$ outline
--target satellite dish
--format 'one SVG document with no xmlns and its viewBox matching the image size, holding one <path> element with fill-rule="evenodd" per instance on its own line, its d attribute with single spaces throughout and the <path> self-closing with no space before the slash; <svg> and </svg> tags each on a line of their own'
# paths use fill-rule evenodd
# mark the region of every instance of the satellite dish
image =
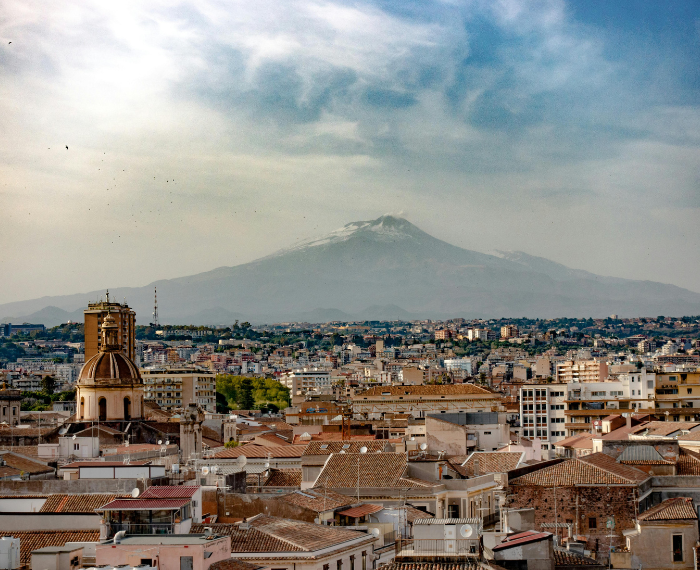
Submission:
<svg viewBox="0 0 700 570">
<path fill-rule="evenodd" d="M 426 450 L 428 446 L 427 443 L 423 443 L 420 445 L 420 449 L 423 451 L 425 451 Z"/>
<path fill-rule="evenodd" d="M 376 528 L 372 528 L 370 532 L 374 535 L 377 536 L 379 536 L 380 532 L 380 529 Z"/>
<path fill-rule="evenodd" d="M 209 474 L 209 467 L 205 465 L 205 466 L 202 467 L 201 470 L 202 475 L 206 475 L 205 476 Z"/>
<path fill-rule="evenodd" d="M 237 460 L 237 464 L 240 469 L 242 469 L 246 466 L 247 462 L 247 458 L 243 455 L 240 455 Z"/>
<path fill-rule="evenodd" d="M 166 440 L 165 445 L 170 445 L 170 444 L 169 440 Z"/>
<path fill-rule="evenodd" d="M 265 468 L 269 468 L 270 467 L 270 463 L 268 462 L 265 463 Z"/>
<path fill-rule="evenodd" d="M 140 495 L 140 491 L 138 488 L 134 488 L 131 493 L 132 498 L 136 498 Z"/>
<path fill-rule="evenodd" d="M 415 441 L 415 437 L 412 436 L 410 439 L 410 441 Z"/>
<path fill-rule="evenodd" d="M 346 452 L 345 450 L 342 450 L 338 453 L 343 454 L 347 453 Z"/>
<path fill-rule="evenodd" d="M 367 453 L 368 449 L 366 446 L 364 446 L 360 448 L 360 453 L 363 454 Z"/>
<path fill-rule="evenodd" d="M 162 440 L 158 440 L 158 445 L 162 445 Z"/>
<path fill-rule="evenodd" d="M 76 435 L 75 434 L 72 436 L 72 440 L 75 440 L 76 439 Z"/>
<path fill-rule="evenodd" d="M 218 473 L 219 469 L 220 468 L 216 465 L 211 468 L 211 473 L 214 474 Z"/>
<path fill-rule="evenodd" d="M 466 524 L 461 526 L 460 531 L 460 535 L 464 538 L 470 538 L 474 532 L 474 530 L 472 526 L 468 524 Z"/>
</svg>

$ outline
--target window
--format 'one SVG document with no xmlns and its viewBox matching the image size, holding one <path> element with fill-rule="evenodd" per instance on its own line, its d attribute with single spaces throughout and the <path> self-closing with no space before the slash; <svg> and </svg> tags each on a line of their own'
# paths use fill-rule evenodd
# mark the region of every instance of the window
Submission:
<svg viewBox="0 0 700 570">
<path fill-rule="evenodd" d="M 366 551 L 362 551 L 362 569 L 360 570 L 367 570 L 367 553 Z"/>
<path fill-rule="evenodd" d="M 591 394 L 591 396 L 596 397 L 602 397 L 606 396 L 606 391 L 593 391 Z"/>
<path fill-rule="evenodd" d="M 687 394 L 692 394 L 692 388 L 687 388 Z"/>
<path fill-rule="evenodd" d="M 683 539 L 682 535 L 673 535 L 672 542 L 673 562 L 683 562 Z"/>
<path fill-rule="evenodd" d="M 352 555 L 349 557 L 350 561 L 350 570 L 355 570 L 355 555 Z"/>
<path fill-rule="evenodd" d="M 80 444 L 78 443 L 74 443 L 73 447 L 74 451 L 79 451 L 80 449 Z"/>
<path fill-rule="evenodd" d="M 340 560 L 337 560 L 337 570 L 342 570 L 343 564 L 343 563 L 342 559 L 338 559 Z"/>
<path fill-rule="evenodd" d="M 323 570 L 329 570 L 329 564 L 324 564 L 323 566 Z"/>
<path fill-rule="evenodd" d="M 648 380 L 647 383 L 647 388 L 649 389 L 653 389 L 654 387 L 654 381 L 652 380 Z"/>
<path fill-rule="evenodd" d="M 597 527 L 597 520 L 595 517 L 591 517 L 590 519 L 589 517 L 589 525 L 588 523 L 589 529 L 596 529 Z"/>
</svg>

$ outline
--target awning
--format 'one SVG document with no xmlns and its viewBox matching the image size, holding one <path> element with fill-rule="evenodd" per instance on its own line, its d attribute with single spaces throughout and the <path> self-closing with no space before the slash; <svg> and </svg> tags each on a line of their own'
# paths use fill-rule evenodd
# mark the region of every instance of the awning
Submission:
<svg viewBox="0 0 700 570">
<path fill-rule="evenodd" d="M 177 499 L 117 499 L 95 510 L 97 511 L 114 510 L 177 510 L 191 502 L 191 498 L 181 498 Z"/>
</svg>

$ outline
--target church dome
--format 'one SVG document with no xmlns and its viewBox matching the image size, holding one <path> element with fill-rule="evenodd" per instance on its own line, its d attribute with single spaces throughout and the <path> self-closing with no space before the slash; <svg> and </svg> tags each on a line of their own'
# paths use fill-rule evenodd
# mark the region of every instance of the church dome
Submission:
<svg viewBox="0 0 700 570">
<path fill-rule="evenodd" d="M 142 380 L 138 369 L 128 356 L 124 354 L 118 341 L 118 326 L 114 318 L 108 312 L 102 325 L 102 345 L 99 352 L 90 358 L 81 369 L 78 380 L 78 384 L 99 384 L 122 385 L 141 384 Z"/>
<path fill-rule="evenodd" d="M 81 384 L 92 383 L 129 384 L 142 382 L 138 369 L 132 361 L 123 352 L 101 351 L 96 354 L 87 361 L 81 370 L 78 380 Z"/>
</svg>

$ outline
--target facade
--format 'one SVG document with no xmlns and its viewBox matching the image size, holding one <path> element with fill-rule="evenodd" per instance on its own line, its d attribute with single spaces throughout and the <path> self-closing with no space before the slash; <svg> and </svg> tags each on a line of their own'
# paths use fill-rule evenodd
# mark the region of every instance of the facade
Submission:
<svg viewBox="0 0 700 570">
<path fill-rule="evenodd" d="M 514 338 L 519 336 L 519 330 L 517 326 L 513 325 L 503 325 L 500 330 L 500 334 L 502 339 L 507 339 Z"/>
<path fill-rule="evenodd" d="M 287 373 L 279 379 L 281 383 L 291 390 L 291 396 L 298 395 L 303 395 L 308 392 L 330 387 L 331 383 L 331 374 L 329 370 L 319 369 L 297 369 Z"/>
<path fill-rule="evenodd" d="M 17 389 L 8 389 L 3 385 L 3 389 L 0 390 L 0 422 L 6 423 L 11 426 L 19 425 L 20 419 L 21 391 Z"/>
<path fill-rule="evenodd" d="M 565 438 L 565 405 L 567 390 L 566 384 L 536 384 L 534 385 L 525 385 L 520 388 L 520 415 L 521 435 L 528 438 L 539 438 L 542 443 L 542 450 L 545 458 L 554 456 L 554 448 L 557 442 Z"/>
<path fill-rule="evenodd" d="M 449 455 L 466 455 L 474 450 L 494 451 L 510 441 L 510 429 L 506 421 L 506 414 L 495 412 L 476 412 L 472 413 L 460 413 L 428 414 L 425 421 L 428 450 L 434 452 L 442 451 Z"/>
<path fill-rule="evenodd" d="M 454 359 L 447 359 L 444 361 L 444 365 L 448 372 L 451 372 L 457 370 L 464 370 L 468 375 L 472 375 L 472 362 L 471 358 L 458 358 Z"/>
<path fill-rule="evenodd" d="M 502 397 L 476 385 L 470 384 L 450 385 L 390 386 L 373 387 L 353 397 L 353 414 L 362 414 L 369 419 L 382 419 L 386 413 L 405 413 L 417 418 L 422 418 L 431 413 L 443 413 L 465 411 L 474 412 L 501 411 L 502 405 Z"/>
<path fill-rule="evenodd" d="M 556 373 L 555 378 L 556 382 L 561 383 L 586 382 L 594 382 L 603 381 L 608 378 L 608 366 L 605 362 L 594 360 L 570 360 L 557 363 L 555 370 Z"/>
<path fill-rule="evenodd" d="M 98 352 L 86 361 L 79 375 L 76 398 L 78 408 L 77 417 L 78 421 L 129 421 L 143 418 L 143 383 L 137 367 L 129 357 L 122 352 L 122 346 L 119 340 L 119 326 L 113 316 L 108 313 L 102 325 L 102 340 Z"/>
<path fill-rule="evenodd" d="M 100 351 L 102 341 L 101 326 L 107 314 L 111 314 L 117 325 L 117 343 L 121 349 L 133 362 L 136 358 L 135 347 L 135 313 L 128 305 L 110 301 L 109 292 L 107 292 L 106 301 L 88 304 L 88 308 L 84 312 L 85 360 L 89 359 Z"/>
<path fill-rule="evenodd" d="M 216 412 L 216 374 L 196 367 L 169 366 L 165 367 L 144 368 L 140 371 L 143 379 L 145 400 L 157 403 L 162 409 L 169 411 L 179 408 L 185 408 L 192 404 L 196 404 L 207 412 Z"/>
</svg>

